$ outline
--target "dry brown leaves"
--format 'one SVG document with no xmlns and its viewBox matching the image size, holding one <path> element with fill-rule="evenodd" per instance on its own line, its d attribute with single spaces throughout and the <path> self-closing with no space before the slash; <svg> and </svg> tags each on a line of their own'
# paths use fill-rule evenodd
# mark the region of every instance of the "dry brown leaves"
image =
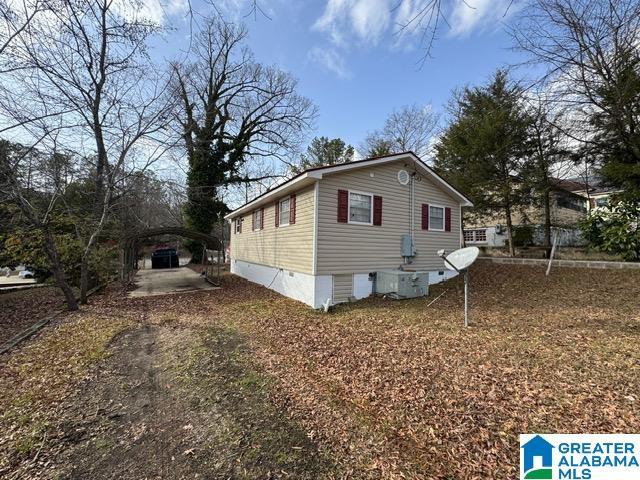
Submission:
<svg viewBox="0 0 640 480">
<path fill-rule="evenodd" d="M 471 328 L 462 328 L 461 280 L 433 288 L 429 298 L 404 301 L 372 299 L 340 307 L 330 314 L 317 313 L 300 304 L 233 276 L 224 277 L 224 290 L 132 300 L 109 297 L 88 311 L 95 317 L 110 317 L 109 322 L 140 320 L 155 323 L 177 323 L 193 328 L 221 325 L 239 330 L 253 347 L 256 366 L 274 378 L 273 400 L 288 410 L 344 467 L 349 478 L 439 478 L 444 479 L 515 478 L 518 461 L 518 434 L 533 432 L 640 432 L 640 354 L 637 347 L 640 334 L 640 273 L 606 270 L 557 269 L 547 278 L 542 267 L 478 264 L 472 271 L 471 306 Z M 446 288 L 445 295 L 427 309 L 427 304 Z M 19 371 L 20 358 L 14 359 L 12 370 Z"/>
<path fill-rule="evenodd" d="M 23 474 L 39 459 L 42 448 L 46 449 L 48 429 L 62 401 L 72 392 L 73 388 L 88 372 L 91 364 L 108 354 L 107 347 L 114 336 L 133 324 L 132 318 L 121 314 L 111 315 L 102 306 L 98 314 L 96 305 L 77 313 L 67 315 L 24 345 L 2 356 L 0 367 L 0 476 L 11 470 L 14 475 Z"/>
<path fill-rule="evenodd" d="M 257 362 L 280 382 L 274 397 L 307 427 L 310 434 L 331 447 L 341 460 L 360 476 L 374 478 L 513 478 L 517 471 L 519 433 L 533 432 L 637 432 L 640 428 L 640 356 L 637 347 L 640 330 L 640 274 L 608 270 L 557 269 L 546 279 L 543 268 L 481 264 L 472 272 L 471 329 L 462 328 L 462 298 L 460 281 L 434 288 L 429 298 L 397 302 L 375 299 L 341 307 L 329 316 L 313 312 L 299 304 L 230 276 L 222 293 L 191 299 L 189 312 L 168 308 L 164 318 L 192 325 L 219 322 L 233 325 L 245 334 L 255 349 Z M 427 309 L 426 304 L 445 288 L 449 289 L 443 298 Z"/>
<path fill-rule="evenodd" d="M 45 316 L 49 315 L 64 307 L 64 298 L 58 288 L 52 287 L 41 287 L 0 294 L 0 345 L 32 325 Z"/>
</svg>

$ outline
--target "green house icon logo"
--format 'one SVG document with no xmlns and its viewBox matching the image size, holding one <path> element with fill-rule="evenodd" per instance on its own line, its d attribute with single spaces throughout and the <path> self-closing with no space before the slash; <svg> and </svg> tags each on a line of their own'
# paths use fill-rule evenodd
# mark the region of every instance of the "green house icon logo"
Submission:
<svg viewBox="0 0 640 480">
<path fill-rule="evenodd" d="M 523 450 L 522 472 L 524 476 L 522 478 L 527 480 L 532 479 L 537 479 L 552 480 L 553 476 L 553 464 L 552 459 L 554 446 L 546 440 L 541 435 L 536 435 L 521 447 Z"/>
</svg>

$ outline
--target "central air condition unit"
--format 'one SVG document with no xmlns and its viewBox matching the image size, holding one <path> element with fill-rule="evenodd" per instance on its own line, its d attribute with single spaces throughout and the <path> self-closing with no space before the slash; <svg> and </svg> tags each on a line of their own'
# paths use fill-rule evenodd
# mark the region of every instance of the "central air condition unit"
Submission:
<svg viewBox="0 0 640 480">
<path fill-rule="evenodd" d="M 428 294 L 429 280 L 429 272 L 425 271 L 384 270 L 376 272 L 376 293 L 387 295 L 396 299 L 404 299 L 420 297 Z"/>
</svg>

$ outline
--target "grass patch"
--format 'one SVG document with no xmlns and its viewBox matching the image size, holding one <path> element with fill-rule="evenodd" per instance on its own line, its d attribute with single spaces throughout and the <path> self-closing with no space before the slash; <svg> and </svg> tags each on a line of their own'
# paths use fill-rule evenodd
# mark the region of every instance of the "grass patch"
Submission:
<svg viewBox="0 0 640 480">
<path fill-rule="evenodd" d="M 19 468 L 19 464 L 35 454 L 47 440 L 50 429 L 55 423 L 57 409 L 73 388 L 86 374 L 91 366 L 109 354 L 107 348 L 113 337 L 132 325 L 131 321 L 122 318 L 106 320 L 87 312 L 71 315 L 55 328 L 47 330 L 38 338 L 10 354 L 0 370 L 0 430 L 4 433 L 0 445 L 0 473 Z"/>
<path fill-rule="evenodd" d="M 183 394 L 191 398 L 190 402 L 206 421 L 213 421 L 214 425 L 206 425 L 206 447 L 211 458 L 218 459 L 218 472 L 224 477 L 253 479 L 258 478 L 285 478 L 310 479 L 334 478 L 335 468 L 325 455 L 319 452 L 304 430 L 272 403 L 269 397 L 269 377 L 255 369 L 245 342 L 234 328 L 209 328 L 199 330 L 197 338 L 185 351 L 181 361 L 176 362 L 173 356 L 164 367 L 173 369 L 182 386 Z"/>
</svg>

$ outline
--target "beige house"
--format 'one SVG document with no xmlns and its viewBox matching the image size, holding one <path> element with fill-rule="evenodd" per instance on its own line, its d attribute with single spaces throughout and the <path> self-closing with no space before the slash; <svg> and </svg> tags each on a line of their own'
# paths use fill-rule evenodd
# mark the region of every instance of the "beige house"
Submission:
<svg viewBox="0 0 640 480">
<path fill-rule="evenodd" d="M 440 249 L 451 251 L 461 247 L 461 206 L 473 206 L 468 199 L 441 178 L 418 157 L 411 152 L 307 170 L 228 214 L 225 218 L 232 223 L 231 248 L 231 272 L 317 308 L 328 302 L 332 304 L 365 297 L 373 293 L 375 275 L 377 271 L 399 268 L 429 272 L 429 283 L 438 283 L 452 274 L 444 271 L 443 262 L 435 253 Z"/>
<path fill-rule="evenodd" d="M 579 243 L 581 241 L 576 224 L 587 215 L 588 207 L 588 201 L 576 189 L 582 186 L 578 182 L 564 180 L 558 180 L 550 193 L 550 217 L 552 227 L 565 230 L 563 240 L 569 244 Z M 467 245 L 501 247 L 507 245 L 506 219 L 504 215 L 488 215 L 482 216 L 474 215 L 474 211 L 468 211 L 464 220 L 464 240 Z M 544 208 L 540 206 L 531 206 L 523 210 L 513 210 L 512 215 L 512 222 L 515 228 L 522 225 L 532 226 L 537 228 L 533 243 L 542 243 L 543 227 L 545 220 Z"/>
</svg>

